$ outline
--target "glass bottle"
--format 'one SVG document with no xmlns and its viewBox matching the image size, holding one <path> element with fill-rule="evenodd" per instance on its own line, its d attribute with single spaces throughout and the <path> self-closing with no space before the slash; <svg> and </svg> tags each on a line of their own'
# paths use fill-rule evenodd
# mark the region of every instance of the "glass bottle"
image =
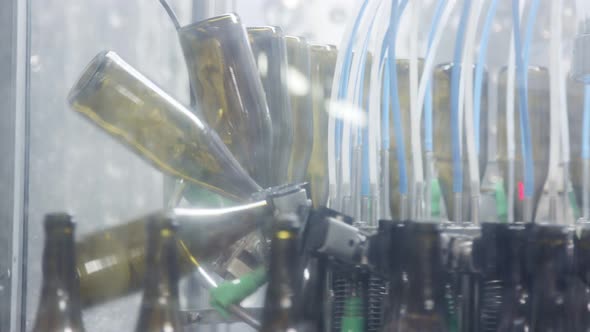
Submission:
<svg viewBox="0 0 590 332">
<path fill-rule="evenodd" d="M 271 153 L 273 145 L 271 116 L 249 42 L 246 30 L 236 14 L 228 14 L 211 18 L 177 29 L 187 66 L 193 94 L 196 98 L 198 112 L 202 113 L 202 117 L 219 136 L 240 163 L 259 184 L 268 184 L 271 167 Z"/>
<path fill-rule="evenodd" d="M 181 331 L 179 316 L 178 282 L 179 276 L 177 234 L 177 228 L 173 214 L 164 213 L 150 216 L 147 226 L 147 250 L 145 261 L 147 268 L 144 275 L 143 292 L 143 297 L 136 329 L 137 332 L 168 332 Z"/>
<path fill-rule="evenodd" d="M 293 128 L 293 144 L 288 168 L 289 180 L 292 183 L 299 183 L 304 181 L 306 172 L 312 151 L 313 143 L 314 139 L 311 89 L 310 66 L 310 51 L 308 43 L 304 38 L 291 36 L 285 36 L 287 50 L 288 68 L 287 74 L 288 84 L 287 84 L 290 97 Z"/>
<path fill-rule="evenodd" d="M 527 268 L 530 274 L 531 284 L 531 331 L 542 332 L 559 332 L 574 331 L 572 321 L 569 316 L 572 312 L 568 295 L 571 284 L 570 275 L 571 269 L 570 260 L 568 256 L 568 231 L 564 226 L 543 224 L 532 224 L 529 230 L 529 238 L 527 258 Z"/>
<path fill-rule="evenodd" d="M 449 324 L 446 314 L 445 287 L 447 276 L 443 268 L 440 224 L 430 223 L 410 222 L 405 226 L 404 237 L 401 243 L 400 253 L 403 253 L 398 258 L 401 264 L 403 285 L 401 291 L 389 296 L 393 297 L 399 297 L 399 304 L 392 308 L 399 307 L 399 313 L 388 320 L 384 327 L 383 332 L 447 332 Z M 389 302 L 396 303 L 397 298 Z"/>
<path fill-rule="evenodd" d="M 575 303 L 573 312 L 574 316 L 575 331 L 582 331 L 586 332 L 590 331 L 590 228 L 588 222 L 577 224 L 574 236 L 574 260 L 576 276 L 574 278 L 576 284 L 572 291 L 572 297 Z"/>
<path fill-rule="evenodd" d="M 83 326 L 79 293 L 79 281 L 75 270 L 74 225 L 71 216 L 63 213 L 46 214 L 44 224 L 46 237 L 42 263 L 43 279 L 41 291 L 41 297 L 34 325 L 32 332 L 81 332 L 85 330 Z"/>
<path fill-rule="evenodd" d="M 299 299 L 300 293 L 300 288 L 303 275 L 299 260 L 300 254 L 298 246 L 300 221 L 293 213 L 279 216 L 273 229 L 271 243 L 269 274 L 269 281 L 264 306 L 261 332 L 292 332 L 309 331 L 302 323 L 301 304 Z"/>
<path fill-rule="evenodd" d="M 313 119 L 313 144 L 311 156 L 307 169 L 306 181 L 310 182 L 311 190 L 311 196 L 314 207 L 324 206 L 327 204 L 328 192 L 328 175 L 327 152 L 328 104 L 331 94 L 331 87 L 334 74 L 337 55 L 337 50 L 335 46 L 329 45 L 310 45 L 311 81 L 311 88 Z"/>
<path fill-rule="evenodd" d="M 477 256 L 482 273 L 480 313 L 480 321 L 479 325 L 483 331 L 490 332 L 496 331 L 517 332 L 531 331 L 530 316 L 530 292 L 526 277 L 524 265 L 527 230 L 523 224 L 489 223 L 483 223 L 481 239 Z"/>
<path fill-rule="evenodd" d="M 532 212 L 533 220 L 524 220 L 524 201 L 519 196 L 518 183 L 524 182 L 523 167 L 524 160 L 521 141 L 520 120 L 518 104 L 518 93 L 515 93 L 514 128 L 514 133 L 515 147 L 514 174 L 514 188 L 508 188 L 509 183 L 510 169 L 508 157 L 507 116 L 506 109 L 507 71 L 504 67 L 500 72 L 498 78 L 498 111 L 497 120 L 498 128 L 497 137 L 498 161 L 508 196 L 514 198 L 512 202 L 508 201 L 509 207 L 513 207 L 512 211 L 508 211 L 509 221 L 534 221 L 536 217 L 536 208 L 542 195 L 549 169 L 549 155 L 550 135 L 548 135 L 550 119 L 549 72 L 547 68 L 530 66 L 528 70 L 528 87 L 529 117 L 534 163 L 534 179 L 535 183 Z M 511 196 L 509 190 L 514 190 Z M 509 219 L 512 214 L 514 219 Z"/>
<path fill-rule="evenodd" d="M 271 159 L 272 165 L 269 183 L 261 183 L 265 187 L 281 185 L 288 183 L 288 173 L 289 159 L 291 155 L 291 147 L 293 143 L 293 132 L 291 108 L 287 86 L 287 56 L 286 45 L 282 30 L 277 27 L 249 27 L 247 30 L 251 47 L 265 93 L 271 116 L 272 122 L 273 143 Z"/>
<path fill-rule="evenodd" d="M 110 51 L 100 53 L 92 60 L 70 92 L 68 99 L 71 107 L 160 170 L 174 176 L 214 191 L 234 200 L 245 200 L 260 188 L 236 160 L 214 131 L 199 117 L 193 113 L 128 64 L 115 53 Z"/>
<path fill-rule="evenodd" d="M 140 288 L 143 276 L 146 271 L 145 252 L 147 243 L 146 225 L 153 215 L 136 219 L 128 223 L 116 226 L 87 235 L 76 244 L 77 256 L 76 267 L 80 276 L 82 301 L 84 306 L 89 306 L 125 295 Z M 203 262 L 210 262 L 233 251 L 232 245 L 258 228 L 271 214 L 271 210 L 265 200 L 239 206 L 219 209 L 175 209 L 174 213 L 178 222 L 181 226 L 177 235 L 180 254 L 178 259 L 180 274 L 186 273 L 196 268 Z M 262 263 L 253 256 L 248 260 L 253 266 Z"/>
</svg>

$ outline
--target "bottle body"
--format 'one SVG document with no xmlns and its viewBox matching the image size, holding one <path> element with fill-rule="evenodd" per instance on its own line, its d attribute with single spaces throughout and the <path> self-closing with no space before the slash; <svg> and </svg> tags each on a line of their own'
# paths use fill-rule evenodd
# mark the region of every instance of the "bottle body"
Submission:
<svg viewBox="0 0 590 332">
<path fill-rule="evenodd" d="M 200 118 L 163 91 L 152 82 L 133 68 L 113 52 L 104 52 L 99 54 L 92 60 L 70 92 L 68 99 L 72 108 L 128 147 L 161 171 L 218 193 L 226 197 L 239 201 L 245 200 L 260 188 L 238 162 L 216 133 Z"/>
<path fill-rule="evenodd" d="M 50 214 L 45 217 L 45 231 L 46 237 L 43 255 L 43 278 L 41 296 L 34 325 L 32 332 L 85 332 L 82 321 L 78 279 L 75 268 L 75 258 L 73 234 L 74 230 L 74 225 L 69 215 L 61 213 L 59 214 Z"/>
<path fill-rule="evenodd" d="M 76 265 L 80 276 L 82 301 L 84 306 L 89 306 L 125 295 L 140 289 L 143 276 L 147 268 L 145 262 L 147 239 L 146 226 L 152 214 L 124 224 L 88 235 L 76 244 L 76 248 L 79 253 Z M 178 246 L 180 250 L 179 265 L 181 273 L 186 273 L 194 269 L 199 262 L 210 261 L 222 256 L 231 257 L 227 252 L 232 250 L 232 244 L 254 231 L 271 213 L 266 200 L 231 208 L 221 209 L 176 209 L 175 214 L 178 221 L 182 226 L 178 232 Z"/>
</svg>

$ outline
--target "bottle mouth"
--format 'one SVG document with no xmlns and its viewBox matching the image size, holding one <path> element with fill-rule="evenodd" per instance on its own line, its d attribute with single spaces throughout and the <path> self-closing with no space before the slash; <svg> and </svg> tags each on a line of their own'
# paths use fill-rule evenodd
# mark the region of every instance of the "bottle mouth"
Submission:
<svg viewBox="0 0 590 332">
<path fill-rule="evenodd" d="M 220 28 L 227 25 L 241 25 L 240 17 L 233 13 L 229 13 L 225 14 L 200 21 L 184 26 L 178 29 L 178 34 L 188 33 L 192 31 L 201 30 L 207 30 L 213 28 Z"/>
<path fill-rule="evenodd" d="M 115 54 L 114 52 L 110 51 L 102 51 L 96 55 L 84 69 L 82 73 L 76 82 L 71 89 L 69 93 L 67 99 L 71 106 L 75 101 L 81 92 L 87 88 L 91 83 L 99 72 L 103 69 L 111 56 Z"/>
<path fill-rule="evenodd" d="M 55 213 L 50 213 L 45 216 L 44 222 L 45 230 L 48 231 L 63 231 L 67 233 L 72 233 L 75 227 L 75 224 L 71 215 L 64 212 L 57 212 Z"/>
</svg>

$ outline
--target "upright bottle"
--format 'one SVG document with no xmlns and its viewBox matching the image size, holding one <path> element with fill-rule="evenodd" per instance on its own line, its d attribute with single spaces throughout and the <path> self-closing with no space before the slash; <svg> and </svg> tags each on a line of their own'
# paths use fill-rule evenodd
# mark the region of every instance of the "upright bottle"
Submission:
<svg viewBox="0 0 590 332">
<path fill-rule="evenodd" d="M 144 279 L 142 303 L 136 328 L 136 332 L 159 332 L 164 331 L 169 332 L 180 331 L 181 327 L 178 314 L 179 310 L 178 290 L 179 270 L 178 263 L 176 227 L 173 214 L 164 212 L 151 217 L 147 225 L 147 233 L 148 237 L 146 263 L 147 268 Z"/>
<path fill-rule="evenodd" d="M 46 215 L 44 223 L 46 238 L 42 264 L 43 278 L 40 301 L 34 326 L 32 332 L 85 332 L 82 321 L 79 294 L 79 283 L 75 268 L 75 256 L 73 235 L 74 231 L 74 224 L 71 217 L 64 213 L 56 213 Z"/>
<path fill-rule="evenodd" d="M 570 298 L 568 296 L 569 290 L 572 284 L 570 272 L 571 272 L 570 258 L 568 252 L 569 239 L 567 229 L 559 225 L 546 225 L 534 224 L 529 231 L 529 237 L 527 261 L 531 281 L 531 330 L 538 332 L 557 332 L 574 331 Z"/>
<path fill-rule="evenodd" d="M 302 310 L 299 298 L 301 282 L 303 274 L 300 268 L 300 253 L 298 249 L 298 238 L 299 220 L 294 214 L 279 216 L 272 233 L 269 274 L 269 281 L 264 308 L 261 332 L 310 332 L 309 326 L 305 326 L 302 321 Z"/>
<path fill-rule="evenodd" d="M 385 325 L 383 332 L 447 332 L 449 324 L 446 313 L 445 290 L 446 273 L 443 268 L 439 224 L 411 222 L 405 227 L 405 237 L 402 243 L 404 253 L 400 258 L 404 279 L 403 289 L 401 293 L 391 294 L 392 297 L 399 297 L 399 314 L 391 316 L 397 319 L 390 319 Z"/>
<path fill-rule="evenodd" d="M 525 274 L 524 254 L 526 243 L 527 230 L 523 224 L 489 223 L 483 223 L 481 239 L 476 257 L 482 272 L 480 323 L 482 331 L 495 331 L 518 332 L 531 331 L 530 314 L 530 291 Z"/>
</svg>

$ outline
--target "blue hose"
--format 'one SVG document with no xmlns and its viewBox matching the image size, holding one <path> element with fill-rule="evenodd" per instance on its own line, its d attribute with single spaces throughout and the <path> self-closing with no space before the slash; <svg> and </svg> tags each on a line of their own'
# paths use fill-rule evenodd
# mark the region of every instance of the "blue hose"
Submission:
<svg viewBox="0 0 590 332">
<path fill-rule="evenodd" d="M 429 77 L 427 83 L 425 98 L 424 111 L 424 119 L 425 137 L 424 141 L 425 149 L 428 153 L 433 151 L 433 123 L 432 116 L 433 104 L 431 86 L 431 77 Z M 426 58 L 428 55 L 431 50 L 431 46 L 443 12 L 447 0 L 438 0 L 433 17 L 433 19 L 428 37 L 427 50 Z"/>
<path fill-rule="evenodd" d="M 390 120 L 389 110 L 390 98 L 390 83 L 388 78 L 390 75 L 390 71 L 389 62 L 385 62 L 383 72 L 382 102 L 381 107 L 382 112 L 381 123 L 382 148 L 385 150 L 389 150 L 390 146 L 390 136 L 389 132 L 390 128 L 389 124 Z"/>
<path fill-rule="evenodd" d="M 344 55 L 345 57 L 343 63 L 342 72 L 339 83 L 338 90 L 338 100 L 342 100 L 346 98 L 347 94 L 351 63 L 352 65 L 352 52 L 354 41 L 356 35 L 369 0 L 364 0 L 363 3 L 355 20 L 348 45 L 346 47 Z M 337 157 L 341 152 L 343 124 L 341 119 L 336 119 L 335 128 L 335 153 Z"/>
<path fill-rule="evenodd" d="M 471 0 L 466 0 L 463 6 L 459 25 L 455 42 L 454 56 L 451 77 L 451 94 L 450 98 L 451 118 L 452 144 L 453 176 L 453 193 L 461 193 L 463 188 L 463 175 L 461 153 L 459 118 L 459 88 L 463 48 L 466 27 L 472 2 Z"/>
<path fill-rule="evenodd" d="M 513 0 L 512 5 L 514 28 L 514 36 L 516 60 L 519 101 L 519 108 L 521 131 L 521 142 L 524 159 L 524 177 L 525 197 L 529 198 L 533 197 L 534 191 L 534 166 L 531 145 L 531 136 L 529 123 L 528 110 L 527 82 L 526 84 L 527 70 L 523 56 L 524 54 L 522 49 L 520 33 L 519 0 Z"/>
<path fill-rule="evenodd" d="M 584 111 L 583 120 L 582 143 L 582 160 L 590 160 L 590 85 L 585 85 L 584 94 Z"/>
<path fill-rule="evenodd" d="M 498 1 L 496 0 L 492 0 L 489 7 L 484 24 L 482 34 L 479 53 L 476 65 L 475 79 L 474 84 L 474 103 L 473 107 L 474 117 L 475 141 L 476 151 L 479 156 L 480 150 L 480 119 L 482 99 L 483 73 L 485 65 L 487 61 L 487 48 L 488 50 L 490 32 L 494 17 L 496 16 Z"/>
<path fill-rule="evenodd" d="M 391 11 L 389 31 L 386 35 L 384 43 L 386 42 L 388 46 L 388 61 L 390 70 L 389 72 L 390 90 L 392 106 L 392 112 L 394 127 L 394 133 L 396 141 L 396 154 L 398 163 L 399 175 L 399 193 L 406 196 L 408 192 L 408 183 L 405 159 L 405 147 L 400 108 L 398 92 L 396 53 L 396 42 L 399 18 L 398 9 L 398 3 L 394 0 L 391 6 Z"/>
<path fill-rule="evenodd" d="M 359 136 L 362 149 L 361 194 L 363 196 L 370 196 L 370 187 L 369 164 L 369 153 L 368 130 L 368 124 L 361 130 L 359 130 Z M 367 37 L 363 45 L 361 56 L 361 62 L 360 77 L 357 88 L 359 98 L 358 99 L 358 105 L 362 110 L 364 107 L 366 116 L 367 124 L 369 120 L 368 113 L 368 105 L 363 105 L 364 95 L 364 89 L 366 66 L 366 60 L 369 38 Z M 374 19 L 369 26 L 368 33 L 370 35 L 373 27 Z"/>
</svg>

